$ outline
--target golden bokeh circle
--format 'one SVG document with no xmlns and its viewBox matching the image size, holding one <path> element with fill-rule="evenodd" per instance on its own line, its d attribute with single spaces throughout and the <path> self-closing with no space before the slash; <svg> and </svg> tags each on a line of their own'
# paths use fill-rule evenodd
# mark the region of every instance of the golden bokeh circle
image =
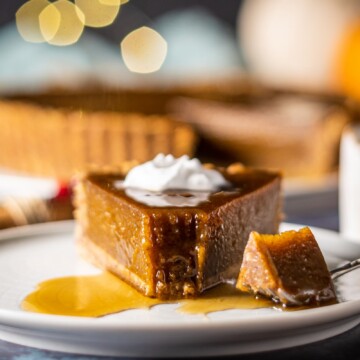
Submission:
<svg viewBox="0 0 360 360">
<path fill-rule="evenodd" d="M 84 23 L 85 19 L 82 13 L 75 4 L 67 0 L 58 0 L 53 3 L 49 4 L 41 13 L 39 17 L 40 27 L 44 39 L 50 44 L 58 46 L 67 46 L 76 43 L 79 39 L 84 29 Z"/>
<path fill-rule="evenodd" d="M 130 71 L 138 73 L 151 73 L 159 70 L 164 62 L 167 54 L 167 42 L 158 32 L 148 27 L 142 27 L 133 31 L 125 37 L 121 43 L 121 52 L 125 64 Z"/>
<path fill-rule="evenodd" d="M 119 12 L 121 4 L 121 0 L 75 0 L 75 3 L 85 16 L 85 25 L 89 27 L 104 27 L 112 24 L 117 16 Z"/>
<path fill-rule="evenodd" d="M 113 6 L 119 6 L 124 2 L 121 0 L 99 0 L 99 3 L 104 5 Z"/>
<path fill-rule="evenodd" d="M 18 31 L 24 40 L 34 43 L 41 43 L 45 41 L 42 33 L 40 28 L 39 17 L 40 13 L 51 3 L 46 0 L 30 0 L 20 7 L 16 13 L 16 23 Z"/>
</svg>

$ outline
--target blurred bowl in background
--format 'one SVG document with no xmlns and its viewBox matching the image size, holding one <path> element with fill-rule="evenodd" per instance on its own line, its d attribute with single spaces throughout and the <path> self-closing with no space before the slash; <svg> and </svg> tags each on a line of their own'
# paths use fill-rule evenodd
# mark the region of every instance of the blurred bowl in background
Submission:
<svg viewBox="0 0 360 360">
<path fill-rule="evenodd" d="M 324 177 L 337 169 L 339 145 L 342 129 L 351 119 L 347 110 L 342 105 L 321 101 L 302 98 L 298 96 L 275 96 L 268 99 L 259 99 L 250 104 L 236 102 L 230 103 L 184 98 L 174 100 L 172 104 L 174 113 L 184 121 L 194 126 L 201 136 L 236 160 L 250 166 L 269 168 L 282 171 L 286 177 L 300 178 L 304 181 Z"/>
</svg>

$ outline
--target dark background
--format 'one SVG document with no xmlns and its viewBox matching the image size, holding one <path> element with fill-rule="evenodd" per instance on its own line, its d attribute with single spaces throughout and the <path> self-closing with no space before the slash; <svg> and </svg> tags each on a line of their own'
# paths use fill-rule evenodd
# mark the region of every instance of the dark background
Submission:
<svg viewBox="0 0 360 360">
<path fill-rule="evenodd" d="M 138 27 L 145 25 L 151 25 L 151 22 L 158 16 L 173 10 L 177 10 L 188 9 L 194 7 L 204 8 L 217 17 L 226 22 L 235 30 L 236 19 L 241 0 L 227 0 L 225 1 L 215 0 L 131 0 L 123 6 L 119 15 L 114 23 L 110 26 L 96 30 L 96 32 L 111 40 L 118 41 L 130 31 Z M 27 1 L 23 0 L 0 0 L 0 27 L 14 20 L 17 9 Z"/>
</svg>

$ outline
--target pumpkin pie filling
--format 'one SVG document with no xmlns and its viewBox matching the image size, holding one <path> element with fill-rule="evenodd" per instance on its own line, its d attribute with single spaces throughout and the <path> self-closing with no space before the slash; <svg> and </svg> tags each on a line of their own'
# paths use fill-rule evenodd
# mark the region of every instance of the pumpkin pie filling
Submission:
<svg viewBox="0 0 360 360">
<path fill-rule="evenodd" d="M 162 299 L 175 299 L 196 297 L 205 290 L 218 284 L 233 280 L 238 276 L 245 246 L 250 232 L 255 230 L 261 233 L 277 233 L 280 220 L 281 199 L 280 188 L 281 176 L 277 173 L 231 166 L 227 168 L 215 168 L 231 186 L 211 191 L 185 190 L 172 189 L 157 191 L 151 191 L 127 188 L 122 185 L 128 172 L 92 172 L 82 177 L 77 184 L 75 194 L 77 226 L 77 239 L 80 251 L 85 257 L 97 266 L 113 273 L 145 295 Z M 158 205 L 151 203 L 154 199 L 158 201 Z"/>
<path fill-rule="evenodd" d="M 244 252 L 244 258 L 236 286 L 239 290 L 256 294 L 260 294 L 286 306 L 318 305 L 325 302 L 336 302 L 336 295 L 330 274 L 323 256 L 314 236 L 310 229 L 306 227 L 297 231 L 289 231 L 274 235 L 251 232 L 249 239 Z"/>
</svg>

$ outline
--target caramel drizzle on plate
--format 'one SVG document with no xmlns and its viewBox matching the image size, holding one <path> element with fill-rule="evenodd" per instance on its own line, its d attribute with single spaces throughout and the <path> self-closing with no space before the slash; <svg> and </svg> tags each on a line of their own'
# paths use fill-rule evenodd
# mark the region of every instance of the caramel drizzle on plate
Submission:
<svg viewBox="0 0 360 360">
<path fill-rule="evenodd" d="M 176 311 L 188 314 L 205 314 L 213 312 L 234 309 L 248 309 L 271 308 L 284 309 L 281 305 L 277 305 L 268 299 L 255 297 L 241 292 L 229 284 L 220 285 L 206 292 L 196 299 L 189 299 L 174 301 L 164 301 L 147 297 L 141 294 L 129 285 L 110 273 L 105 272 L 97 275 L 81 276 L 73 276 L 50 279 L 40 283 L 35 290 L 22 301 L 21 306 L 23 310 L 33 312 L 56 315 L 87 317 L 99 317 L 132 309 L 148 309 L 159 304 L 179 303 Z M 287 310 L 298 310 L 304 307 L 288 308 Z"/>
</svg>

